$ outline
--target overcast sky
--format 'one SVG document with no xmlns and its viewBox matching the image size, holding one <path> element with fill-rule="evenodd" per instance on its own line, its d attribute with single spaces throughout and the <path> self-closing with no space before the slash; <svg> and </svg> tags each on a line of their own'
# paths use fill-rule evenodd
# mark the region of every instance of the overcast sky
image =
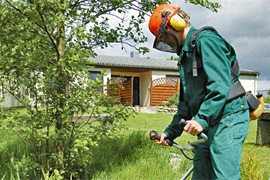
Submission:
<svg viewBox="0 0 270 180">
<path fill-rule="evenodd" d="M 184 3 L 184 0 L 171 0 L 172 4 L 179 6 L 191 16 L 191 23 L 196 29 L 205 26 L 214 26 L 219 33 L 230 43 L 232 44 L 236 51 L 240 66 L 243 68 L 260 72 L 259 80 L 270 80 L 270 7 L 270 0 L 211 0 L 215 2 L 219 2 L 222 6 L 217 13 L 212 12 L 212 11 L 197 5 L 193 5 L 189 3 Z M 145 34 L 148 38 L 148 41 L 142 45 L 149 48 L 150 52 L 144 55 L 140 55 L 141 58 L 146 57 L 166 59 L 170 58 L 172 56 L 177 57 L 177 55 L 175 54 L 158 51 L 152 48 L 154 37 L 148 29 L 148 21 L 149 17 L 148 16 L 143 28 Z M 96 51 L 100 55 L 125 56 L 129 56 L 132 49 L 127 47 L 126 51 L 121 50 L 119 46 Z"/>
</svg>

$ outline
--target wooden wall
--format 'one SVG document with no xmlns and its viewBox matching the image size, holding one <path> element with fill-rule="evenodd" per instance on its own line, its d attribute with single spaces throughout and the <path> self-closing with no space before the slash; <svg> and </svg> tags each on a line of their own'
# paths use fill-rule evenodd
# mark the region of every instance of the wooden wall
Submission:
<svg viewBox="0 0 270 180">
<path fill-rule="evenodd" d="M 151 94 L 150 105 L 152 106 L 156 106 L 160 105 L 162 101 L 166 101 L 170 98 L 177 92 L 179 92 L 179 82 L 178 78 L 176 82 L 175 80 L 168 78 L 159 78 L 152 81 L 151 82 L 151 88 L 150 90 Z"/>
</svg>

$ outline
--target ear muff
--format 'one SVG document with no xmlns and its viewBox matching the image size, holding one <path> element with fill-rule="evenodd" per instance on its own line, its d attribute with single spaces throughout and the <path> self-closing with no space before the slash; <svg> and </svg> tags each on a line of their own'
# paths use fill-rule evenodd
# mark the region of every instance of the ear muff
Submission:
<svg viewBox="0 0 270 180">
<path fill-rule="evenodd" d="M 182 17 L 179 16 L 181 15 L 176 14 L 172 16 L 170 20 L 170 25 L 177 31 L 183 31 L 186 26 L 186 23 Z"/>
</svg>

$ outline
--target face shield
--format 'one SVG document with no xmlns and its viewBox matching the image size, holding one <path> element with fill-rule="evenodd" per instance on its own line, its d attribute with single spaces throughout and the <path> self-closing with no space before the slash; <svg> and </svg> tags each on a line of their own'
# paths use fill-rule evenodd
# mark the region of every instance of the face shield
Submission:
<svg viewBox="0 0 270 180">
<path fill-rule="evenodd" d="M 167 18 L 168 14 L 163 17 L 162 22 L 160 25 L 159 30 L 156 36 L 153 46 L 153 48 L 157 49 L 161 51 L 167 52 L 176 53 L 179 55 L 180 51 L 180 49 L 177 37 L 171 32 L 167 30 L 164 26 L 165 23 Z"/>
<path fill-rule="evenodd" d="M 178 46 L 179 48 L 178 40 L 175 35 L 171 32 L 167 31 L 164 27 L 164 29 L 163 31 L 159 31 L 155 39 L 153 47 L 154 48 L 159 50 L 162 51 L 174 53 L 178 53 Z"/>
</svg>

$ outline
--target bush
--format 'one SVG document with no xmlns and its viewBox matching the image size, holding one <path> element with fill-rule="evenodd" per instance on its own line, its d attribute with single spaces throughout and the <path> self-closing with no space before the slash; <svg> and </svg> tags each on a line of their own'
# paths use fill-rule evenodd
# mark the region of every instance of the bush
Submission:
<svg viewBox="0 0 270 180">
<path fill-rule="evenodd" d="M 167 104 L 166 102 L 166 106 L 177 106 L 179 102 L 179 92 L 176 93 L 172 96 L 174 97 L 169 98 Z"/>
<path fill-rule="evenodd" d="M 262 171 L 262 167 L 260 166 L 260 162 L 259 162 L 257 157 L 253 151 L 252 150 L 252 145 L 251 147 L 243 157 L 243 162 L 242 160 L 240 171 L 241 169 L 241 178 L 245 180 L 259 180 L 263 179 Z"/>
<path fill-rule="evenodd" d="M 270 103 L 270 96 L 266 97 L 264 97 L 264 102 L 266 103 Z"/>
<path fill-rule="evenodd" d="M 116 137 L 112 138 L 108 136 L 104 136 L 97 141 L 98 146 L 93 146 L 89 143 L 81 144 L 81 147 L 85 147 L 83 152 L 77 145 L 78 150 L 74 158 L 73 166 L 71 168 L 74 170 L 70 170 L 67 175 L 65 171 L 57 169 L 53 169 L 50 171 L 45 171 L 36 161 L 32 161 L 32 157 L 31 152 L 29 152 L 22 142 L 15 136 L 13 140 L 9 141 L 6 143 L 1 143 L 0 153 L 1 161 L 0 165 L 1 169 L 0 174 L 0 178 L 15 179 L 32 179 L 33 176 L 36 179 L 62 179 L 66 177 L 70 177 L 78 179 L 91 179 L 96 174 L 98 174 L 103 171 L 109 172 L 114 166 L 121 166 L 125 159 L 130 157 L 135 151 L 135 149 L 139 148 L 143 146 L 142 139 L 145 139 L 145 134 L 140 131 L 138 132 L 134 132 L 129 135 L 123 135 Z M 36 173 L 39 171 L 41 173 Z"/>
<path fill-rule="evenodd" d="M 15 171 L 21 179 L 39 179 L 44 176 L 48 177 L 55 176 L 61 176 L 66 179 L 71 177 L 79 178 L 89 164 L 92 156 L 89 150 L 92 146 L 96 146 L 103 136 L 111 138 L 117 137 L 120 131 L 123 127 L 122 122 L 134 112 L 123 106 L 116 106 L 110 107 L 109 105 L 106 107 L 96 106 L 91 110 L 85 111 L 85 114 L 89 114 L 89 118 L 94 115 L 105 114 L 109 115 L 100 120 L 97 116 L 96 120 L 70 122 L 70 118 L 62 116 L 61 128 L 56 126 L 60 124 L 54 123 L 55 119 L 47 114 L 46 108 L 30 109 L 32 114 L 27 111 L 12 110 L 8 108 L 3 108 L 0 114 L 0 130 L 7 131 L 4 129 L 9 129 L 8 132 L 12 134 L 12 141 L 6 141 L 6 145 L 0 148 L 1 152 L 0 157 L 3 163 L 0 168 L 3 169 L 3 174 L 0 173 L 0 180 L 5 174 L 5 177 L 13 177 Z M 108 97 L 96 99 L 95 104 L 110 102 Z"/>
</svg>

